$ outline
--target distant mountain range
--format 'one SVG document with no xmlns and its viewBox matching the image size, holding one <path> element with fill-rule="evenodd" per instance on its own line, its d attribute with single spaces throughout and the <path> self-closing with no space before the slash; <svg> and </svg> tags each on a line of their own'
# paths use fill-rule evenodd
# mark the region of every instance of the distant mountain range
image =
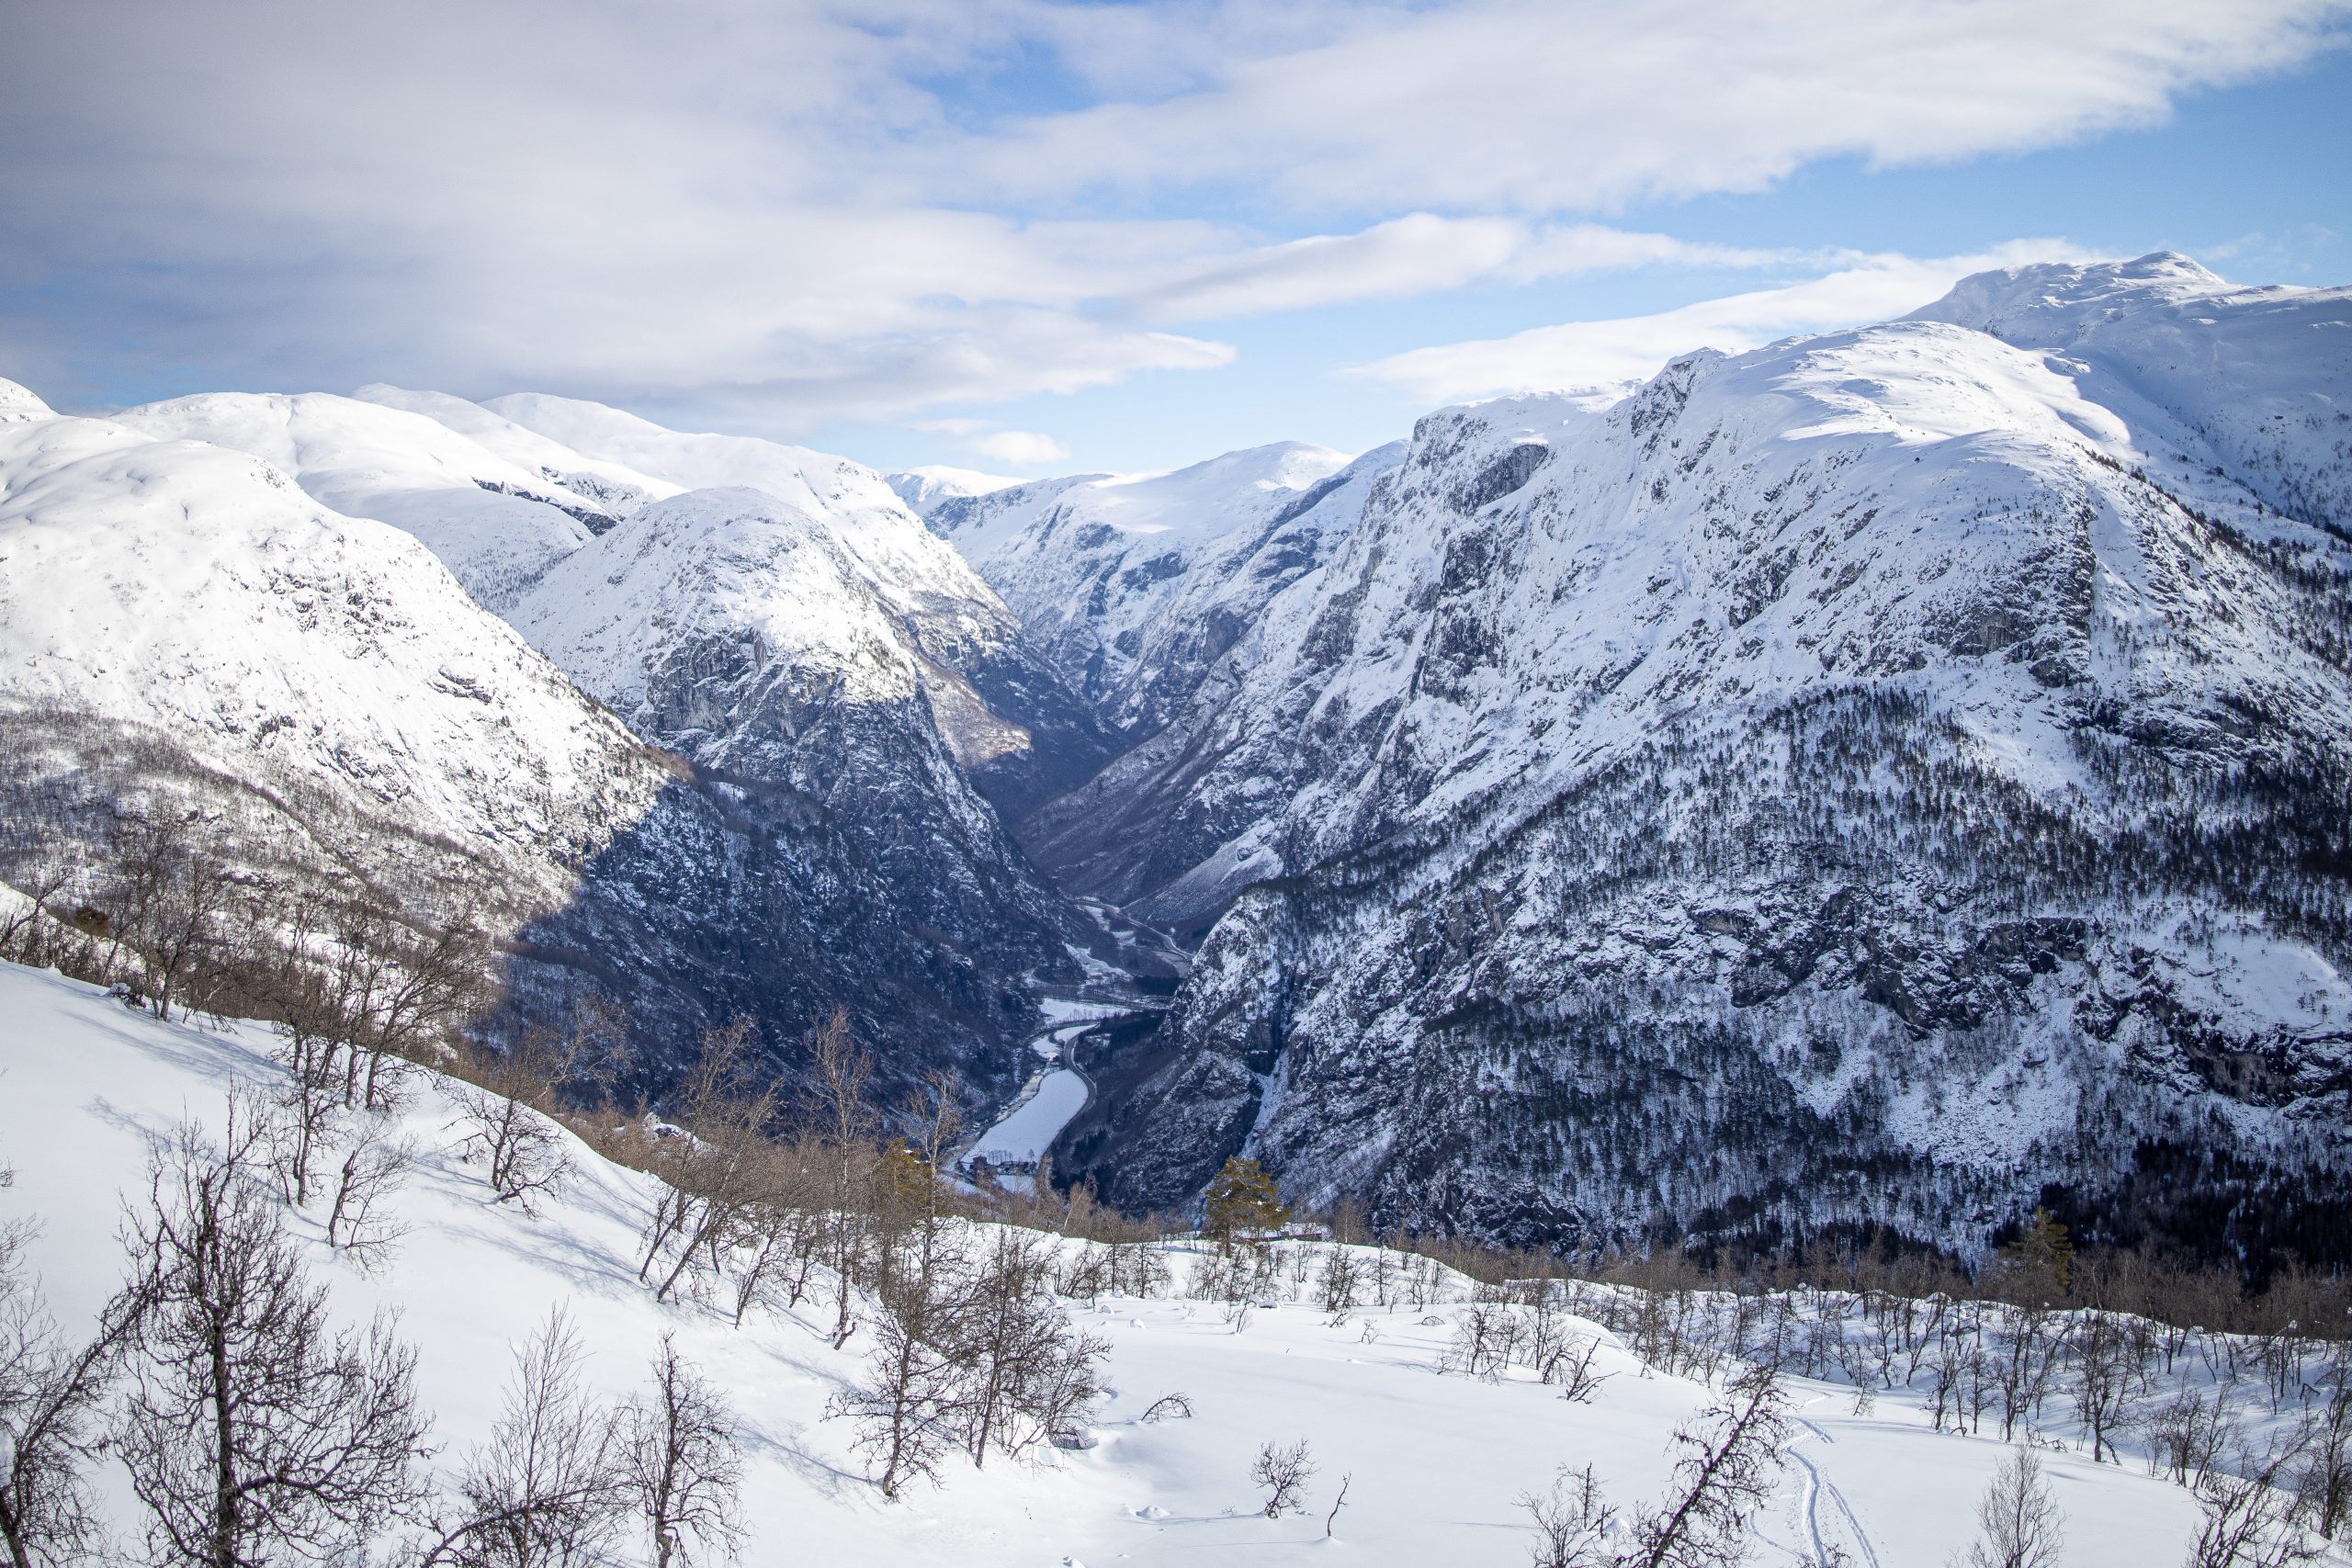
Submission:
<svg viewBox="0 0 2352 1568">
<path fill-rule="evenodd" d="M 1983 274 L 1910 320 L 1677 362 L 1619 402 L 1533 396 L 1442 411 L 1361 457 L 1281 443 L 1162 474 L 1008 481 L 952 469 L 893 475 L 752 437 L 681 434 L 594 403 L 365 389 L 356 397 L 216 394 L 79 420 L 0 383 L 0 773 L 19 856 L 167 799 L 220 818 L 263 859 L 384 886 L 424 917 L 469 904 L 498 924 L 518 1016 L 556 1019 L 594 990 L 632 1008 L 653 1082 L 708 1023 L 749 1012 L 786 1069 L 811 1013 L 847 1004 L 895 1077 L 952 1065 L 982 1105 L 1011 1093 L 1042 986 L 1074 986 L 1114 958 L 1106 909 L 1182 932 L 1199 951 L 1168 1012 L 1109 1032 L 1081 1055 L 1093 1092 L 1054 1156 L 1130 1207 L 1183 1205 L 1230 1153 L 1256 1155 L 1305 1202 L 1363 1198 L 1379 1220 L 1539 1245 L 1700 1236 L 1775 1247 L 1873 1226 L 1966 1250 L 2041 1200 L 2098 1235 L 2314 1251 L 2314 1208 L 2340 1192 L 2352 1096 L 2352 290 L 2242 289 L 2163 253 L 2131 264 Z"/>
</svg>

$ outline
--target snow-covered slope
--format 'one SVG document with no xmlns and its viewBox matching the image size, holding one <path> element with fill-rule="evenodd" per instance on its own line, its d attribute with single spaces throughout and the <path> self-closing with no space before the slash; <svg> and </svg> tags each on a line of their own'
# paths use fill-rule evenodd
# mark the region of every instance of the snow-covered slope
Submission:
<svg viewBox="0 0 2352 1568">
<path fill-rule="evenodd" d="M 1105 725 L 1131 740 L 1153 733 L 1280 591 L 1315 567 L 1329 546 L 1351 526 L 1370 487 L 1402 457 L 1402 446 L 1385 446 L 1352 461 L 1319 446 L 1284 443 L 1230 454 L 1170 472 L 1128 476 L 1070 476 L 932 504 L 925 519 L 973 562 L 1019 616 L 1028 640 L 1091 701 Z"/>
<path fill-rule="evenodd" d="M 467 400 L 445 393 L 406 389 L 377 382 L 356 389 L 353 398 L 426 416 L 499 457 L 536 471 L 548 481 L 596 502 L 615 519 L 628 515 L 650 501 L 677 493 L 682 487 L 615 462 L 581 454 Z M 586 518 L 593 531 L 601 532 L 607 520 Z"/>
<path fill-rule="evenodd" d="M 508 946 L 507 993 L 523 1018 L 560 1018 L 583 988 L 605 989 L 632 1010 L 657 1079 L 666 1054 L 689 1050 L 703 1025 L 745 1011 L 786 1052 L 815 1013 L 845 1002 L 892 1076 L 953 1064 L 983 1084 L 1014 1066 L 1030 967 L 1064 957 L 1057 943 L 937 925 L 916 872 L 877 863 L 863 802 L 841 812 L 785 777 L 720 785 L 647 747 L 466 592 L 417 540 L 399 528 L 332 512 L 268 462 L 221 445 L 157 439 L 119 422 L 48 417 L 11 383 L 0 434 L 0 694 L 8 745 L 0 749 L 0 850 L 62 853 L 125 811 L 195 814 L 267 874 L 365 888 L 428 919 L 467 908 Z M 426 421 L 351 403 L 389 420 Z"/>
<path fill-rule="evenodd" d="M 155 439 L 202 441 L 260 457 L 294 479 L 311 497 L 345 515 L 377 519 L 413 534 L 434 551 L 481 604 L 501 610 L 557 560 L 615 518 L 604 502 L 571 491 L 541 471 L 499 454 L 420 413 L 330 394 L 211 393 L 129 410 L 114 419 Z"/>
<path fill-rule="evenodd" d="M 1108 753 L 1091 714 L 1030 650 L 1003 604 L 959 555 L 932 534 L 876 472 L 844 459 L 754 437 L 679 433 L 605 405 L 537 394 L 515 394 L 481 405 L 498 415 L 586 454 L 621 463 L 689 489 L 737 489 L 759 491 L 809 525 L 820 526 L 854 570 L 859 591 L 881 604 L 925 668 L 925 690 L 941 732 L 982 793 L 1012 815 L 1088 777 Z M 812 646 L 859 619 L 861 609 L 838 607 L 821 612 L 787 641 Z M 640 653 L 650 664 L 677 663 L 669 652 L 647 649 Z M 715 563 L 692 569 L 715 582 L 729 570 Z M 568 580 L 589 592 L 591 573 L 573 573 Z M 865 653 L 844 648 L 835 663 L 857 661 Z M 583 604 L 581 614 L 593 620 L 610 612 Z"/>
<path fill-rule="evenodd" d="M 419 1156 L 388 1215 L 405 1234 L 388 1267 L 364 1273 L 327 1251 L 314 1214 L 288 1219 L 338 1325 L 360 1325 L 385 1309 L 417 1353 L 416 1382 L 443 1480 L 496 1421 L 515 1350 L 560 1306 L 588 1349 L 583 1380 L 598 1400 L 639 1391 L 663 1336 L 727 1393 L 741 1432 L 747 1566 L 1028 1568 L 1055 1563 L 1327 1562 L 1337 1551 L 1371 1568 L 1522 1562 L 1534 1536 L 1514 1497 L 1547 1486 L 1557 1467 L 1590 1464 L 1621 1506 L 1657 1496 L 1667 1483 L 1671 1431 L 1713 1397 L 1700 1382 L 1645 1371 L 1612 1339 L 1595 1354 L 1609 1381 L 1583 1405 L 1515 1372 L 1496 1382 L 1436 1371 L 1464 1293 L 1457 1277 L 1431 1306 L 1359 1307 L 1335 1321 L 1294 1297 L 1233 1331 L 1210 1302 L 1108 1297 L 1068 1303 L 1080 1326 L 1109 1337 L 1108 1397 L 1090 1427 L 1095 1447 L 1026 1462 L 950 1463 L 942 1484 L 884 1502 L 828 1402 L 860 1373 L 870 1330 L 833 1351 L 824 1318 L 753 1314 L 740 1330 L 709 1305 L 657 1305 L 637 1277 L 637 1238 L 655 1196 L 650 1183 L 563 1135 L 575 1172 L 534 1217 L 491 1201 L 479 1169 L 460 1157 L 459 1106 L 426 1078 L 391 1127 Z M 0 1158 L 16 1175 L 0 1195 L 0 1223 L 33 1219 L 30 1269 L 68 1335 L 85 1333 L 124 1273 L 118 1236 L 124 1204 L 142 1201 L 149 1147 L 186 1120 L 219 1133 L 231 1089 L 276 1087 L 266 1031 L 162 1024 L 71 981 L 0 964 Z M 1998 1441 L 1936 1433 L 1900 1394 L 1854 1415 L 1843 1389 L 1797 1381 L 1795 1438 L 1751 1534 L 1758 1563 L 1820 1563 L 1829 1546 L 1880 1568 L 1938 1568 L 1974 1536 L 1973 1505 L 2007 1451 Z M 2041 1456 L 2064 1513 L 2069 1564 L 2110 1568 L 2177 1561 L 2198 1511 L 2182 1488 L 2065 1450 Z M 1259 1444 L 1304 1438 L 1318 1463 L 1303 1514 L 1268 1521 L 1248 1472 Z M 121 1472 L 100 1459 L 106 1511 L 126 1561 L 140 1522 Z M 1139 1417 L 1162 1393 L 1188 1394 L 1193 1417 L 1147 1423 Z M 1170 1248 L 1179 1278 L 1197 1256 Z M 1344 1476 L 1346 1506 L 1325 1523 Z"/>
<path fill-rule="evenodd" d="M 910 469 L 886 473 L 884 478 L 893 491 L 919 516 L 924 516 L 936 505 L 949 500 L 976 496 L 1016 486 L 1023 482 L 1018 479 L 945 465 L 923 465 Z"/>
<path fill-rule="evenodd" d="M 919 925 L 950 931 L 1008 971 L 1062 965 L 1061 936 L 1081 933 L 1073 911 L 1038 878 L 959 771 L 1027 748 L 1028 733 L 997 716 L 960 672 L 931 657 L 831 524 L 759 490 L 701 489 L 654 503 L 559 564 L 508 615 L 531 641 L 640 732 L 726 773 L 786 784 L 827 803 L 898 889 L 898 906 Z M 967 648 L 1001 631 L 985 621 L 964 631 Z M 991 599 L 976 604 L 1002 621 Z"/>
<path fill-rule="evenodd" d="M 1023 830 L 1073 886 L 1180 925 L 1216 920 L 1170 1027 L 1137 1066 L 1095 1170 L 1129 1202 L 1181 1201 L 1235 1147 L 1259 1153 L 1302 1195 L 1369 1191 L 1386 1216 L 1521 1236 L 1882 1222 L 1965 1247 L 2053 1182 L 2104 1194 L 2173 1145 L 2302 1170 L 2341 1156 L 2352 1082 L 2346 824 L 2352 817 L 2344 520 L 2341 410 L 2352 409 L 2352 293 L 2240 290 L 2161 257 L 2123 268 L 2036 271 L 1967 282 L 1940 310 L 2003 325 L 2004 336 L 1931 318 L 1681 361 L 1605 412 L 1539 397 L 1434 413 L 1328 565 L 1277 599 L 1169 727 Z M 2016 343 L 2042 297 L 2075 301 L 2064 352 Z"/>
</svg>

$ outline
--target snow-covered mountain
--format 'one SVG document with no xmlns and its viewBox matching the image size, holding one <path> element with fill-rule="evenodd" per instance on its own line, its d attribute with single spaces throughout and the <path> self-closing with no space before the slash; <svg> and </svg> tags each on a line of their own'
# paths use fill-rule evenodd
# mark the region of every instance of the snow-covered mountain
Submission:
<svg viewBox="0 0 2352 1568">
<path fill-rule="evenodd" d="M 910 469 L 885 473 L 886 483 L 920 517 L 944 501 L 976 496 L 1017 486 L 1022 479 L 945 465 L 922 465 Z"/>
<path fill-rule="evenodd" d="M 660 1052 L 687 1051 L 701 1022 L 747 1010 L 783 1040 L 830 999 L 850 999 L 894 1068 L 950 1061 L 995 1091 L 1012 1086 L 1035 981 L 1074 978 L 1096 912 L 1204 938 L 1165 1023 L 1134 1019 L 1081 1064 L 1093 1088 L 1054 1160 L 1130 1206 L 1180 1205 L 1236 1149 L 1263 1157 L 1297 1197 L 1370 1196 L 1382 1220 L 1528 1241 L 1735 1233 L 1768 1245 L 1867 1224 L 1965 1248 L 2043 1196 L 2111 1235 L 2171 1225 L 2198 1245 L 2282 1246 L 2340 1186 L 2352 1097 L 2352 291 L 2236 288 L 2179 257 L 1983 275 L 1908 321 L 1679 361 L 1618 403 L 1536 396 L 1446 410 L 1360 458 L 1288 443 L 1145 476 L 895 475 L 756 437 L 678 433 L 593 402 L 365 389 L 361 397 L 213 395 L 74 421 L 0 383 L 0 696 L 11 705 L 4 784 L 16 818 L 96 833 L 107 813 L 170 797 L 241 824 L 257 860 L 379 885 L 427 908 L 485 887 L 520 1015 L 555 1018 L 586 988 L 619 993 Z"/>
<path fill-rule="evenodd" d="M 314 500 L 344 514 L 388 523 L 421 538 L 483 605 L 502 610 L 553 563 L 618 517 L 607 501 L 571 489 L 542 469 L 505 457 L 419 412 L 325 393 L 277 394 L 212 393 L 147 405 L 113 415 L 114 421 L 158 440 L 201 441 L 260 457 L 293 479 Z"/>
<path fill-rule="evenodd" d="M 977 931 L 941 927 L 924 867 L 876 852 L 864 801 L 844 808 L 783 774 L 719 780 L 645 745 L 470 595 L 410 533 L 331 510 L 271 463 L 222 444 L 154 437 L 155 410 L 134 423 L 52 416 L 25 389 L 6 383 L 0 400 L 0 699 L 7 707 L 0 780 L 10 854 L 62 852 L 126 812 L 194 817 L 263 874 L 367 890 L 424 919 L 469 912 L 506 945 L 508 995 L 523 1018 L 557 1020 L 582 989 L 603 989 L 628 1006 L 653 1056 L 690 1049 L 701 1026 L 748 1011 L 779 1046 L 797 1039 L 811 1014 L 847 1002 L 892 1077 L 952 1063 L 983 1084 L 1010 1070 L 1028 1007 L 1024 976 L 1068 961 L 1057 932 L 1012 920 Z M 412 454 L 429 421 L 345 400 L 275 400 L 244 408 L 292 433 L 395 427 Z M 217 433 L 238 411 L 205 415 Z"/>
<path fill-rule="evenodd" d="M 536 393 L 492 399 L 481 407 L 563 446 L 693 490 L 730 489 L 758 491 L 823 531 L 850 573 L 840 581 L 872 600 L 897 623 L 905 655 L 913 659 L 936 727 L 980 793 L 1012 815 L 1089 777 L 1110 753 L 1091 712 L 1031 649 L 999 596 L 959 556 L 929 531 L 877 472 L 844 459 L 751 436 L 679 433 L 605 405 Z M 804 598 L 806 615 L 786 644 L 812 649 L 840 629 L 850 639 L 817 665 L 835 669 L 866 657 L 854 632 L 865 608 L 846 604 L 822 609 Z M 648 664 L 684 677 L 689 659 L 651 648 L 637 650 Z M 696 580 L 722 595 L 729 570 L 715 566 Z M 582 594 L 598 592 L 588 571 L 566 578 Z M 543 595 L 533 614 L 540 624 L 558 612 Z M 581 624 L 610 612 L 583 603 Z"/>
<path fill-rule="evenodd" d="M 1091 701 L 1105 727 L 1130 741 L 1156 731 L 1280 591 L 1311 570 L 1352 524 L 1371 486 L 1402 457 L 1402 445 L 1385 446 L 1356 459 L 1304 443 L 1283 443 L 1229 454 L 1175 471 L 1131 476 L 1069 476 L 933 503 L 925 515 L 932 527 L 963 551 L 1019 616 L 1029 642 Z"/>
<path fill-rule="evenodd" d="M 2238 289 L 2174 256 L 2119 267 L 2034 268 L 1971 279 L 1917 320 L 1679 361 L 1613 408 L 1535 397 L 1433 413 L 1327 563 L 1278 595 L 1164 728 L 1030 822 L 1027 839 L 1071 886 L 1178 926 L 1213 925 L 1169 1026 L 1095 1073 L 1098 1100 L 1057 1156 L 1130 1204 L 1182 1202 L 1235 1149 L 1263 1157 L 1302 1198 L 1368 1193 L 1385 1218 L 1529 1240 L 1698 1231 L 1784 1242 L 1825 1225 L 1882 1224 L 1965 1247 L 2057 1183 L 2116 1233 L 2163 1221 L 2154 1186 L 2238 1205 L 2236 1224 L 2297 1224 L 2294 1174 L 2340 1163 L 2352 1104 L 2352 553 L 2342 497 L 2352 468 L 2352 290 Z"/>
<path fill-rule="evenodd" d="M 700 489 L 652 504 L 559 563 L 508 615 L 532 643 L 642 734 L 725 773 L 785 784 L 824 802 L 897 888 L 896 908 L 915 925 L 947 931 L 1012 971 L 1057 961 L 1060 937 L 1083 934 L 1068 905 L 1037 876 L 958 768 L 958 758 L 976 767 L 1028 746 L 1026 732 L 997 716 L 959 671 L 930 655 L 924 644 L 1000 649 L 1012 639 L 1002 611 L 975 581 L 964 620 L 948 621 L 959 601 L 933 590 L 914 615 L 895 605 L 835 526 L 761 490 Z"/>
</svg>

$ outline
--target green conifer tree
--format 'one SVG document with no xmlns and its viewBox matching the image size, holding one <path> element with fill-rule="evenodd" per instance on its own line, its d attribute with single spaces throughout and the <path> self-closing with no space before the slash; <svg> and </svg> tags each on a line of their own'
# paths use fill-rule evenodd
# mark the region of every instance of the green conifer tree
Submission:
<svg viewBox="0 0 2352 1568">
<path fill-rule="evenodd" d="M 1227 1246 L 1237 1238 L 1278 1231 L 1289 1221 L 1291 1210 L 1281 1202 L 1275 1183 L 1253 1158 L 1230 1157 L 1205 1190 L 1206 1234 Z"/>
</svg>

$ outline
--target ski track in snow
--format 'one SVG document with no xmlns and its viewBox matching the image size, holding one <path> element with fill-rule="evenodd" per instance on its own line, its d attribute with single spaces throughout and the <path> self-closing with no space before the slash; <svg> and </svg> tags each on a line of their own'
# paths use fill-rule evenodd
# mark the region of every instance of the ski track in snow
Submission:
<svg viewBox="0 0 2352 1568">
<path fill-rule="evenodd" d="M 1818 1425 L 1800 1416 L 1795 1419 L 1805 1430 L 1787 1445 L 1784 1451 L 1803 1468 L 1807 1482 L 1803 1501 L 1804 1519 L 1814 1551 L 1815 1562 L 1825 1566 L 1831 1561 L 1821 1532 L 1818 1510 L 1818 1499 L 1826 1492 L 1844 1518 L 1850 1537 L 1861 1551 L 1870 1568 L 1881 1568 L 1876 1550 L 1848 1501 L 1836 1485 L 1822 1475 L 1820 1469 L 1797 1448 L 1807 1436 L 1817 1437 L 1824 1445 L 1835 1447 L 1836 1439 Z"/>
</svg>

